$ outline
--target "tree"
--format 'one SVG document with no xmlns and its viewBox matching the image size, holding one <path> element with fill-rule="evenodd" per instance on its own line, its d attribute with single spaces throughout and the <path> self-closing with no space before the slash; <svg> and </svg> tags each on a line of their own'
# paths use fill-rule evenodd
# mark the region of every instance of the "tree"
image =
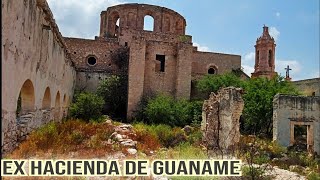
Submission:
<svg viewBox="0 0 320 180">
<path fill-rule="evenodd" d="M 227 74 L 217 75 L 207 75 L 202 78 L 196 82 L 196 88 L 203 93 L 205 93 L 208 95 L 212 92 L 217 92 L 220 88 L 232 86 L 238 87 L 242 87 L 243 83 L 243 81 L 237 76 L 233 73 L 225 73 Z"/>
<path fill-rule="evenodd" d="M 273 104 L 273 98 L 277 93 L 290 94 L 300 94 L 289 81 L 285 81 L 283 77 L 277 76 L 270 80 L 263 78 L 253 78 L 248 81 L 244 84 L 245 93 L 243 96 L 245 103 L 243 114 L 244 123 L 243 126 L 243 132 L 254 134 L 263 134 L 268 137 L 272 137 L 272 126 Z"/>
<path fill-rule="evenodd" d="M 102 112 L 101 114 L 104 105 L 104 101 L 103 98 L 95 94 L 87 92 L 83 92 L 78 94 L 75 96 L 75 101 L 70 106 L 70 113 L 72 117 L 79 118 L 88 121 L 91 119 L 97 120 L 102 114 Z"/>
<path fill-rule="evenodd" d="M 263 78 L 252 78 L 248 80 L 242 80 L 234 74 L 228 73 L 223 75 L 211 76 L 206 76 L 201 79 L 197 82 L 197 86 L 198 90 L 204 93 L 217 92 L 220 88 L 225 87 L 231 86 L 238 87 L 242 87 L 245 93 L 243 97 L 245 103 L 243 112 L 241 130 L 243 133 L 256 134 L 263 134 L 269 137 L 272 135 L 272 130 L 273 98 L 277 93 L 292 94 L 298 94 L 298 92 L 289 81 L 285 81 L 283 77 L 277 76 L 270 80 Z"/>
<path fill-rule="evenodd" d="M 103 98 L 105 102 L 105 112 L 114 117 L 125 117 L 126 115 L 127 94 L 127 80 L 126 76 L 121 76 L 113 75 L 101 81 L 97 89 L 97 94 Z"/>
</svg>

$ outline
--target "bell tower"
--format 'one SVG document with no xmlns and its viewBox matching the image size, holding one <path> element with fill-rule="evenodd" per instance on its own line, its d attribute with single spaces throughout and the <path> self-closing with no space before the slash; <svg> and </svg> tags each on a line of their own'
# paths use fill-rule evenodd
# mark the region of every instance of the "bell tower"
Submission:
<svg viewBox="0 0 320 180">
<path fill-rule="evenodd" d="M 252 77 L 265 77 L 269 79 L 270 79 L 278 74 L 275 71 L 275 49 L 276 45 L 273 37 L 270 36 L 268 29 L 268 27 L 264 25 L 263 30 L 263 34 L 257 39 L 255 47 L 255 62 L 254 73 L 252 73 Z"/>
</svg>

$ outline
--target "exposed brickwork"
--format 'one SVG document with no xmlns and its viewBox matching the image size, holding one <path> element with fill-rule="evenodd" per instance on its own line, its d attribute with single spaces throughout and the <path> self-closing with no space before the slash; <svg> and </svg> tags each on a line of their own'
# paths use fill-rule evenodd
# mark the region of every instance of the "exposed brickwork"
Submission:
<svg viewBox="0 0 320 180">
<path fill-rule="evenodd" d="M 114 71 L 108 71 L 109 67 L 104 66 L 110 62 L 110 56 L 104 57 L 107 52 L 114 51 L 114 48 L 128 47 L 130 52 L 129 62 L 128 87 L 128 117 L 130 118 L 143 96 L 158 93 L 165 93 L 177 98 L 182 98 L 189 99 L 191 95 L 191 82 L 193 76 L 200 77 L 208 73 L 208 69 L 214 66 L 216 69 L 216 74 L 220 74 L 241 68 L 241 57 L 237 55 L 232 55 L 197 51 L 197 48 L 192 46 L 192 37 L 185 34 L 186 21 L 181 15 L 174 11 L 163 7 L 143 4 L 127 4 L 110 7 L 101 13 L 100 35 L 93 40 L 85 40 L 66 38 L 67 43 L 72 57 L 78 70 L 86 71 L 86 73 L 77 73 L 77 88 L 84 87 L 95 87 L 100 76 L 97 76 L 96 72 L 107 71 L 114 74 Z M 154 18 L 154 31 L 144 31 L 144 18 L 147 14 Z M 87 57 L 90 55 L 97 57 L 98 63 L 95 68 L 87 64 Z M 155 58 L 159 55 L 164 57 L 163 71 L 159 71 L 161 66 L 161 62 Z M 88 80 L 87 76 L 95 78 Z M 119 25 L 115 24 L 119 18 Z M 104 77 L 109 74 L 103 74 Z M 93 75 L 89 75 L 91 71 Z"/>
<path fill-rule="evenodd" d="M 252 72 L 252 77 L 265 77 L 270 79 L 276 75 L 275 68 L 275 49 L 276 45 L 273 37 L 270 36 L 268 29 L 268 27 L 264 26 L 263 28 L 263 32 L 262 36 L 257 39 L 255 47 L 256 50 L 255 55 L 255 70 L 253 74 Z"/>
</svg>

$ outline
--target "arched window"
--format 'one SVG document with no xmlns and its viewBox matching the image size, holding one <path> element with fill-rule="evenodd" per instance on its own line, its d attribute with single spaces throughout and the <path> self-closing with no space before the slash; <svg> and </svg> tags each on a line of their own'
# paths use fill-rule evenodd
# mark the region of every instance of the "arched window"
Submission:
<svg viewBox="0 0 320 180">
<path fill-rule="evenodd" d="M 17 112 L 16 110 L 17 115 L 22 115 L 20 114 L 25 113 L 29 111 L 33 111 L 35 107 L 35 96 L 33 83 L 29 79 L 25 81 L 20 91 L 19 96 L 17 100 Z"/>
<path fill-rule="evenodd" d="M 60 92 L 58 91 L 56 95 L 55 104 L 55 108 L 58 109 L 60 108 Z"/>
<path fill-rule="evenodd" d="M 268 58 L 269 66 L 270 68 L 272 65 L 272 52 L 273 51 L 269 50 Z"/>
<path fill-rule="evenodd" d="M 143 29 L 147 31 L 154 31 L 154 18 L 152 16 L 148 15 L 147 14 L 144 18 L 144 27 Z"/>
<path fill-rule="evenodd" d="M 119 36 L 120 28 L 120 18 L 118 17 L 116 21 L 115 28 L 115 35 L 113 36 L 118 37 Z"/>
<path fill-rule="evenodd" d="M 208 70 L 208 74 L 216 74 L 216 69 L 214 67 L 210 67 Z"/>
<path fill-rule="evenodd" d="M 63 99 L 63 107 L 67 107 L 67 99 L 65 98 L 67 98 L 66 95 L 67 94 L 64 94 Z"/>
<path fill-rule="evenodd" d="M 259 61 L 259 49 L 256 53 L 256 65 L 258 65 Z"/>
<path fill-rule="evenodd" d="M 44 96 L 42 102 L 42 109 L 50 109 L 51 107 L 51 96 L 50 89 L 48 86 L 45 91 Z"/>
</svg>

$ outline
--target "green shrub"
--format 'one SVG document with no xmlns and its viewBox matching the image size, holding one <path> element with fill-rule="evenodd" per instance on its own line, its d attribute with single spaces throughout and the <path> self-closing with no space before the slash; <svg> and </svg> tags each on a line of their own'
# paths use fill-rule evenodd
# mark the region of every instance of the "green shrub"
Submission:
<svg viewBox="0 0 320 180">
<path fill-rule="evenodd" d="M 308 180 L 320 180 L 320 173 L 312 172 L 310 172 L 307 177 Z"/>
<path fill-rule="evenodd" d="M 127 96 L 127 76 L 119 76 L 113 75 L 101 81 L 97 89 L 97 94 L 103 98 L 105 102 L 105 104 L 104 111 L 108 114 L 114 117 L 124 117 L 126 116 Z"/>
<path fill-rule="evenodd" d="M 104 104 L 104 102 L 103 98 L 99 96 L 92 93 L 87 92 L 83 92 L 76 96 L 75 102 L 71 104 L 70 109 L 70 113 L 72 117 L 82 119 L 86 121 L 88 121 L 91 119 L 100 119 L 98 118 L 102 115 L 102 111 Z"/>
<path fill-rule="evenodd" d="M 201 121 L 202 102 L 198 101 L 190 102 L 186 100 L 176 100 L 169 96 L 165 95 L 159 95 L 154 98 L 148 100 L 145 107 L 143 108 L 144 120 L 146 122 L 149 124 L 166 124 L 172 126 L 178 126 L 182 127 L 188 124 L 195 123 L 193 124 L 199 125 Z"/>
</svg>

